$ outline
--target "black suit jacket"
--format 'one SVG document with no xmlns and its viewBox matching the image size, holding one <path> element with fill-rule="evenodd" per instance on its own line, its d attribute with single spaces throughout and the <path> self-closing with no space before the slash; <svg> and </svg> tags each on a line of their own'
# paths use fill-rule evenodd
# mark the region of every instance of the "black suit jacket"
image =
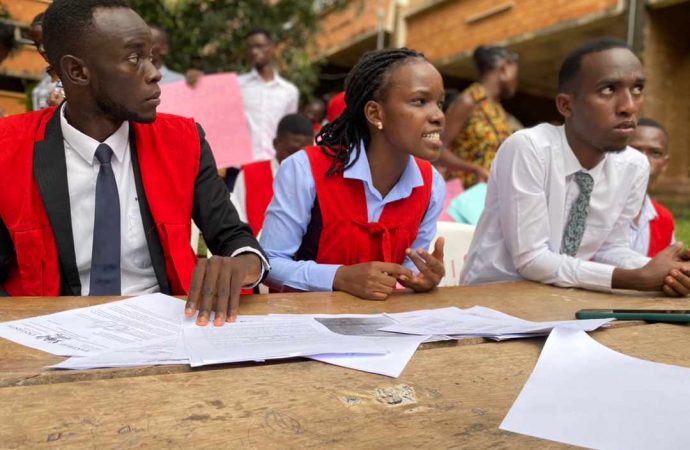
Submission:
<svg viewBox="0 0 690 450">
<path fill-rule="evenodd" d="M 81 296 L 81 285 L 77 268 L 72 229 L 66 164 L 63 137 L 60 124 L 59 108 L 47 124 L 45 139 L 35 143 L 33 169 L 55 238 L 59 258 L 61 277 L 61 295 Z M 202 128 L 198 125 L 201 151 L 199 170 L 196 178 L 193 205 L 192 218 L 201 231 L 209 249 L 216 255 L 229 256 L 236 250 L 243 247 L 250 247 L 262 252 L 248 225 L 240 221 L 237 213 L 230 200 L 226 185 L 218 175 L 216 164 Z M 143 187 L 135 140 L 134 127 L 130 127 L 130 151 L 140 212 L 153 267 L 162 293 L 170 293 L 170 285 L 166 272 L 164 255 L 156 227 L 152 217 Z M 16 263 L 14 247 L 7 228 L 0 217 L 0 282 L 4 281 L 11 266 Z M 8 295 L 1 288 L 0 295 Z"/>
</svg>

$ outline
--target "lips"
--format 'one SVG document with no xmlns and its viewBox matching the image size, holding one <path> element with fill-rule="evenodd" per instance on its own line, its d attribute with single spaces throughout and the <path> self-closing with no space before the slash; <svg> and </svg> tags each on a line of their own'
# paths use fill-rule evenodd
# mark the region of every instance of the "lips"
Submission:
<svg viewBox="0 0 690 450">
<path fill-rule="evenodd" d="M 620 131 L 633 131 L 636 127 L 636 123 L 633 121 L 626 121 L 620 123 L 613 128 Z"/>
<path fill-rule="evenodd" d="M 161 92 L 162 91 L 158 90 L 152 96 L 148 97 L 145 101 L 148 102 L 153 103 L 157 105 L 160 104 L 160 100 Z"/>
</svg>

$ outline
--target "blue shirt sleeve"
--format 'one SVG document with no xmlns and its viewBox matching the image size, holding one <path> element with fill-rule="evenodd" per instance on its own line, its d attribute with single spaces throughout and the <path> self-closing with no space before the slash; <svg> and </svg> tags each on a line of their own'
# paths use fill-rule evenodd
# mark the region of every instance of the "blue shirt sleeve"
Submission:
<svg viewBox="0 0 690 450">
<path fill-rule="evenodd" d="M 318 264 L 313 261 L 294 261 L 293 257 L 301 245 L 308 225 L 311 220 L 311 214 L 316 194 L 315 185 L 306 151 L 299 151 L 282 162 L 274 181 L 274 197 L 267 211 L 260 240 L 262 246 L 269 258 L 271 270 L 265 281 L 269 287 L 280 290 L 284 288 L 306 291 L 332 291 L 336 271 L 341 265 Z"/>
<path fill-rule="evenodd" d="M 429 250 L 431 245 L 431 241 L 435 236 L 437 232 L 437 222 L 443 208 L 445 197 L 446 188 L 444 179 L 436 169 L 432 167 L 433 173 L 432 189 L 430 203 L 426 213 L 422 221 L 416 238 L 411 248 L 415 250 L 422 248 Z M 415 272 L 419 272 L 413 262 L 406 256 L 403 265 Z"/>
</svg>

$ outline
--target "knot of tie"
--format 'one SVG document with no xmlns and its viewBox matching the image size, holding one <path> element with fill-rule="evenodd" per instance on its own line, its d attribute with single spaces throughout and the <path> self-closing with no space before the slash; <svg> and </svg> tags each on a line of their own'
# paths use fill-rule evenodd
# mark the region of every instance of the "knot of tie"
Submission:
<svg viewBox="0 0 690 450">
<path fill-rule="evenodd" d="M 97 147 L 95 155 L 98 160 L 101 164 L 110 164 L 113 153 L 112 149 L 106 144 L 101 144 Z"/>
<path fill-rule="evenodd" d="M 575 173 L 575 180 L 577 184 L 580 189 L 581 193 L 587 196 L 591 195 L 593 187 L 593 179 L 591 175 L 583 171 L 579 171 Z"/>
</svg>

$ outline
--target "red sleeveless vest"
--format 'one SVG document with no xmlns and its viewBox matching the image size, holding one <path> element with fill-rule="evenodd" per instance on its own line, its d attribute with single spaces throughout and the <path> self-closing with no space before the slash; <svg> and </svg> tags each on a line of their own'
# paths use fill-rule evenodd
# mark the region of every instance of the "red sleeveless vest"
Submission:
<svg viewBox="0 0 690 450">
<path fill-rule="evenodd" d="M 55 241 L 38 185 L 33 175 L 34 143 L 44 139 L 46 126 L 56 111 L 55 107 L 41 111 L 9 117 L 0 121 L 0 214 L 14 243 L 17 261 L 2 287 L 13 296 L 60 296 L 60 268 Z M 154 221 L 157 227 L 166 262 L 166 269 L 172 293 L 176 295 L 186 294 L 190 285 L 196 258 L 190 246 L 191 219 L 195 181 L 198 173 L 200 157 L 200 139 L 194 120 L 159 113 L 154 124 L 132 124 L 135 130 L 137 154 L 141 170 L 142 182 Z"/>
<path fill-rule="evenodd" d="M 306 148 L 315 183 L 317 197 L 322 218 L 323 227 L 320 236 L 316 262 L 322 264 L 340 264 L 349 265 L 374 261 L 390 262 L 400 264 L 404 262 L 406 249 L 410 247 L 416 238 L 422 221 L 430 203 L 433 175 L 431 164 L 419 159 L 415 159 L 423 177 L 424 185 L 414 188 L 410 196 L 386 205 L 378 221 L 373 223 L 369 222 L 364 186 L 361 180 L 344 178 L 342 173 L 330 176 L 325 175 L 334 160 L 323 152 L 319 146 Z"/>
<path fill-rule="evenodd" d="M 273 197 L 273 174 L 271 168 L 271 160 L 253 162 L 243 166 L 242 171 L 244 175 L 246 211 L 248 223 L 256 237 L 263 227 L 266 211 Z"/>
<path fill-rule="evenodd" d="M 666 208 L 657 202 L 650 199 L 657 212 L 657 218 L 653 219 L 649 224 L 650 228 L 650 243 L 648 255 L 649 257 L 653 257 L 670 245 L 672 241 L 674 230 L 674 219 L 672 213 Z"/>
</svg>

